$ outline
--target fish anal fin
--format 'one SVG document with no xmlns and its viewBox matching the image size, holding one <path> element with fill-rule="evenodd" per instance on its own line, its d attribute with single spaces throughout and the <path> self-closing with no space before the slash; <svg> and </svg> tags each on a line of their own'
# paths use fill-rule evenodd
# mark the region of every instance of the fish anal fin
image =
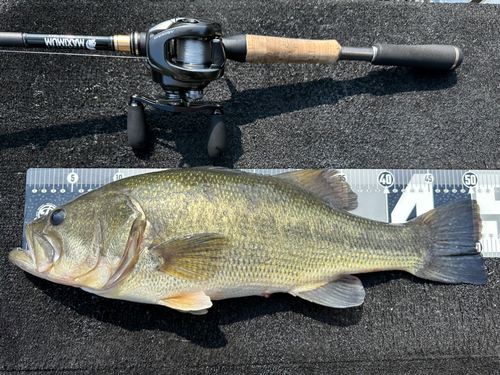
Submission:
<svg viewBox="0 0 500 375">
<path fill-rule="evenodd" d="M 307 291 L 292 293 L 295 295 L 311 302 L 330 307 L 337 308 L 347 308 L 361 305 L 363 303 L 365 295 L 365 291 L 361 282 L 357 277 L 350 275 L 343 275 L 331 282 L 314 289 Z"/>
<path fill-rule="evenodd" d="M 230 241 L 226 236 L 220 234 L 202 233 L 173 239 L 156 246 L 150 250 L 162 258 L 162 262 L 159 266 L 160 270 L 172 276 L 193 281 L 202 281 L 211 278 L 220 268 L 226 256 Z"/>
<path fill-rule="evenodd" d="M 313 193 L 333 208 L 349 211 L 356 209 L 358 205 L 357 196 L 351 189 L 349 185 L 345 180 L 344 176 L 337 171 L 329 169 L 315 170 L 305 170 L 283 173 L 275 177 L 277 177 L 290 180 L 305 189 Z"/>
<path fill-rule="evenodd" d="M 204 292 L 200 291 L 201 292 L 187 293 L 189 294 L 180 295 L 163 299 L 158 301 L 157 304 L 165 306 L 177 310 L 181 312 L 191 313 L 195 315 L 201 315 L 207 313 L 207 309 L 212 306 L 212 302 L 210 298 Z"/>
</svg>

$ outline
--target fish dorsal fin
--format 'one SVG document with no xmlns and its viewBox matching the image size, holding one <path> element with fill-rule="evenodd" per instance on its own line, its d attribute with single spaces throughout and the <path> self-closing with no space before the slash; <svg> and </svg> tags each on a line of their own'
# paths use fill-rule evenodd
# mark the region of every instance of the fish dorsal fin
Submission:
<svg viewBox="0 0 500 375">
<path fill-rule="evenodd" d="M 210 233 L 202 233 L 176 238 L 151 248 L 151 251 L 156 254 L 162 259 L 162 263 L 159 267 L 160 270 L 172 276 L 188 280 L 199 281 L 206 280 L 212 277 L 219 269 L 223 262 L 229 248 L 229 240 L 225 235 Z"/>
<path fill-rule="evenodd" d="M 201 315 L 207 313 L 207 309 L 211 307 L 212 305 L 211 299 L 204 292 L 200 291 L 200 292 L 191 293 L 167 298 L 158 301 L 158 304 L 163 305 L 176 310 L 183 312 L 188 312 L 197 315 Z"/>
<path fill-rule="evenodd" d="M 357 195 L 353 192 L 343 176 L 338 171 L 334 170 L 323 169 L 321 170 L 302 170 L 280 174 L 275 177 L 287 179 L 293 181 L 303 188 L 308 190 L 318 196 L 329 205 L 333 208 L 349 211 L 356 209 L 358 204 L 357 199 Z"/>
<path fill-rule="evenodd" d="M 295 293 L 295 295 L 311 302 L 330 307 L 337 308 L 347 308 L 361 305 L 363 303 L 365 295 L 365 291 L 361 282 L 357 277 L 350 275 L 344 275 L 329 283 L 309 291 Z"/>
</svg>

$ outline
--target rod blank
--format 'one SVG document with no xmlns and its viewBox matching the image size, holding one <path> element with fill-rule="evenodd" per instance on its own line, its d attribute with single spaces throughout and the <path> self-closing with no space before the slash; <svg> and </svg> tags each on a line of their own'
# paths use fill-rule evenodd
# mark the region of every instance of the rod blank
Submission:
<svg viewBox="0 0 500 375">
<path fill-rule="evenodd" d="M 0 32 L 0 46 L 3 47 L 25 47 L 23 37 L 23 33 L 15 32 Z"/>
<path fill-rule="evenodd" d="M 342 46 L 341 49 L 339 60 L 350 60 L 367 61 L 372 62 L 374 54 L 374 49 L 371 47 L 346 47 Z"/>
<path fill-rule="evenodd" d="M 131 52 L 131 47 L 130 36 L 126 35 L 102 36 L 83 36 L 44 34 L 37 34 L 10 32 L 0 32 L 0 47 L 42 48 L 69 49 L 104 50 Z"/>
</svg>

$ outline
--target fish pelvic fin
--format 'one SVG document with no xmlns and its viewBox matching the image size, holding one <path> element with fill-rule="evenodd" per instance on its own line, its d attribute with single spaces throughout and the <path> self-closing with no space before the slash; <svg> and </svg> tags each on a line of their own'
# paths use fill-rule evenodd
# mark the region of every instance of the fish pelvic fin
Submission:
<svg viewBox="0 0 500 375">
<path fill-rule="evenodd" d="M 311 290 L 296 293 L 292 292 L 291 294 L 314 303 L 329 307 L 338 308 L 347 308 L 361 305 L 363 303 L 365 295 L 365 291 L 361 282 L 358 278 L 352 275 L 343 275 L 331 282 Z"/>
<path fill-rule="evenodd" d="M 191 293 L 183 295 L 176 296 L 163 299 L 157 302 L 160 305 L 166 306 L 181 312 L 190 313 L 196 315 L 202 315 L 207 313 L 207 309 L 212 306 L 212 302 L 210 298 L 204 292 L 200 291 L 200 292 Z"/>
<path fill-rule="evenodd" d="M 228 251 L 230 242 L 226 236 L 220 234 L 208 233 L 201 233 L 173 239 L 156 246 L 149 250 L 158 255 L 162 261 L 158 268 L 159 270 L 172 276 L 191 281 L 202 281 L 210 279 L 220 268 Z"/>
<path fill-rule="evenodd" d="M 481 285 L 486 284 L 487 274 L 484 259 L 475 247 L 481 236 L 481 223 L 479 207 L 475 200 L 469 200 L 463 199 L 434 209 L 408 222 L 407 225 L 420 225 L 420 231 L 427 237 L 428 247 L 422 264 L 418 269 L 409 271 L 420 278 L 446 283 L 467 283 Z"/>
<path fill-rule="evenodd" d="M 301 187 L 313 193 L 320 198 L 326 203 L 333 208 L 348 211 L 356 209 L 358 205 L 357 196 L 351 189 L 344 176 L 335 170 L 325 169 L 321 170 L 302 170 L 283 173 L 275 176 L 292 181 Z"/>
</svg>

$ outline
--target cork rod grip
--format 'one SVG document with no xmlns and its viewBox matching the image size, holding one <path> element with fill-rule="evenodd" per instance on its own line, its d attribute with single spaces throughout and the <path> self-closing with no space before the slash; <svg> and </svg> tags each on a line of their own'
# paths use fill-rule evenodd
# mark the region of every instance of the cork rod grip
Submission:
<svg viewBox="0 0 500 375">
<path fill-rule="evenodd" d="M 291 39 L 287 38 L 271 37 L 251 35 L 246 35 L 247 47 L 246 61 L 257 63 L 291 62 L 304 63 L 316 63 L 333 64 L 338 60 L 340 52 L 340 47 L 337 41 L 333 40 L 328 40 L 324 41 L 318 40 Z"/>
</svg>

